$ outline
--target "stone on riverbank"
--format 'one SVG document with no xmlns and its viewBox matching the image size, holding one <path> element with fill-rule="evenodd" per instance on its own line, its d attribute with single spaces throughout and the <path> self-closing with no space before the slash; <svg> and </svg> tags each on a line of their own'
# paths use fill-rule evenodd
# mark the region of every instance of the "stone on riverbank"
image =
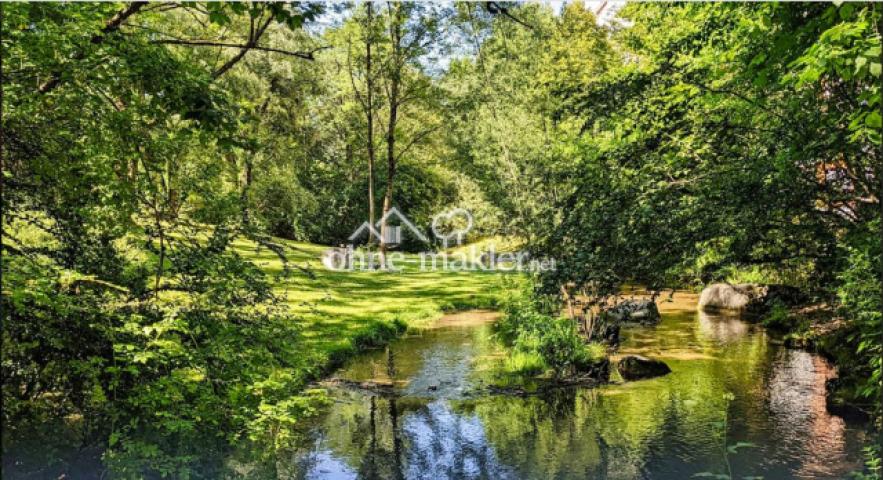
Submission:
<svg viewBox="0 0 883 480">
<path fill-rule="evenodd" d="M 725 283 L 718 283 L 707 286 L 701 293 L 698 305 L 700 309 L 707 311 L 729 311 L 759 315 L 767 313 L 775 303 L 780 303 L 786 306 L 796 306 L 807 300 L 806 296 L 797 288 L 783 285 L 731 284 Z"/>
<path fill-rule="evenodd" d="M 707 310 L 725 310 L 740 311 L 746 308 L 751 301 L 754 295 L 754 285 L 748 284 L 740 284 L 736 285 L 724 283 L 710 285 L 704 288 L 701 292 L 698 305 L 700 309 Z"/>
<path fill-rule="evenodd" d="M 618 364 L 617 369 L 623 378 L 629 381 L 656 377 L 668 374 L 672 371 L 664 362 L 657 360 L 635 355 L 629 355 L 621 359 Z"/>
</svg>

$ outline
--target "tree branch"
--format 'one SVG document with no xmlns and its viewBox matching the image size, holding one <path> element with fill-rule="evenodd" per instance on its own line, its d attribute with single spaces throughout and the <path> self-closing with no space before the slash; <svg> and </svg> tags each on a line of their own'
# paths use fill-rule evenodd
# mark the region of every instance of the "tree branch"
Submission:
<svg viewBox="0 0 883 480">
<path fill-rule="evenodd" d="M 415 135 L 410 141 L 396 156 L 396 161 L 399 161 L 402 156 L 416 144 L 424 138 L 430 134 L 434 132 L 440 128 L 440 126 L 434 126 L 436 127 L 429 128 Z"/>
<path fill-rule="evenodd" d="M 328 46 L 319 47 L 309 51 L 292 51 L 256 45 L 238 44 L 211 41 L 205 40 L 163 39 L 152 41 L 149 43 L 160 44 L 213 47 L 236 48 L 246 50 L 250 49 L 254 50 L 272 52 L 296 57 L 308 60 L 315 60 L 315 53 L 322 50 L 332 48 Z"/>
<path fill-rule="evenodd" d="M 496 2 L 486 2 L 486 8 L 490 14 L 501 14 L 515 22 L 531 30 L 535 30 L 533 26 L 523 21 L 511 14 L 507 8 L 503 6 Z"/>
<path fill-rule="evenodd" d="M 272 15 L 267 18 L 268 19 L 254 32 L 253 21 L 249 34 L 249 39 L 246 45 L 242 46 L 240 52 L 235 55 L 212 74 L 212 79 L 216 79 L 225 73 L 243 58 L 248 51 L 256 47 L 257 43 L 264 32 L 269 26 L 273 19 Z"/>
</svg>

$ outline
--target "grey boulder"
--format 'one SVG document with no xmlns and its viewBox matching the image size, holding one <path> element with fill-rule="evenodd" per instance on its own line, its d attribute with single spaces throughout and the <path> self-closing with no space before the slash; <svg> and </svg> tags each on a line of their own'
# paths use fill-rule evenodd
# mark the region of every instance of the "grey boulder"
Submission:
<svg viewBox="0 0 883 480">
<path fill-rule="evenodd" d="M 752 314 L 765 314 L 776 303 L 780 303 L 786 306 L 796 306 L 807 301 L 807 297 L 796 288 L 784 285 L 767 285 L 718 283 L 709 285 L 701 292 L 698 305 L 701 310 L 712 312 L 719 311 L 727 311 Z"/>
</svg>

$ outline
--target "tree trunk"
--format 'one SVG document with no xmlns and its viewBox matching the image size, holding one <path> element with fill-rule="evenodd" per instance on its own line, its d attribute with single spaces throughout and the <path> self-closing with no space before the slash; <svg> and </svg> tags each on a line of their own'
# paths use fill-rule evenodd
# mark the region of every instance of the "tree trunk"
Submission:
<svg viewBox="0 0 883 480">
<path fill-rule="evenodd" d="M 396 164 L 395 154 L 395 124 L 397 120 L 397 107 L 394 102 L 390 107 L 389 124 L 387 134 L 387 167 L 388 171 L 383 206 L 383 218 L 380 231 L 381 235 L 380 252 L 382 268 L 386 268 L 386 257 L 387 245 L 386 240 L 388 237 L 388 219 L 385 217 L 392 207 L 392 202 Z M 397 85 L 394 81 L 391 90 L 391 100 L 397 98 Z"/>
<path fill-rule="evenodd" d="M 244 166 L 243 185 L 241 195 L 242 221 L 244 225 L 248 225 L 250 221 L 249 206 L 249 192 L 253 178 L 253 163 L 250 155 L 246 154 L 244 161 Z"/>
<path fill-rule="evenodd" d="M 389 113 L 386 136 L 387 146 L 387 170 L 386 188 L 383 205 L 383 214 L 380 232 L 381 236 L 380 251 L 381 268 L 387 268 L 386 258 L 388 231 L 389 226 L 386 216 L 392 207 L 393 200 L 394 180 L 396 168 L 395 143 L 396 139 L 396 126 L 398 117 L 399 95 L 402 68 L 401 49 L 401 4 L 391 2 L 387 4 L 390 11 L 390 24 L 389 28 L 392 50 L 392 65 L 388 81 Z"/>
<path fill-rule="evenodd" d="M 373 226 L 375 222 L 375 207 L 374 186 L 375 174 L 374 172 L 375 162 L 373 112 L 373 92 L 374 86 L 372 70 L 372 31 L 373 25 L 372 6 L 371 2 L 366 2 L 367 24 L 367 29 L 365 42 L 366 48 L 366 104 L 367 138 L 368 166 L 368 202 L 369 224 Z M 373 241 L 373 236 L 369 241 Z"/>
<path fill-rule="evenodd" d="M 243 183 L 240 197 L 241 203 L 243 225 L 248 225 L 250 221 L 250 214 L 249 195 L 253 180 L 254 161 L 253 156 L 258 152 L 249 150 L 244 153 L 244 160 Z M 261 120 L 267 112 L 270 99 L 269 95 L 257 110 L 258 116 L 254 121 L 252 132 L 252 136 L 256 138 L 259 132 L 259 125 Z"/>
</svg>

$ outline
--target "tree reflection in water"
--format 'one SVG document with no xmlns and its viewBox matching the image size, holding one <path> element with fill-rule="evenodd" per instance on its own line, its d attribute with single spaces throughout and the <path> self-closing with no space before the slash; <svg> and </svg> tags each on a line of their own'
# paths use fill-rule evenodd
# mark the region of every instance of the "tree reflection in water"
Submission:
<svg viewBox="0 0 883 480">
<path fill-rule="evenodd" d="M 824 405 L 824 381 L 832 373 L 820 357 L 772 344 L 763 330 L 732 317 L 711 316 L 681 309 L 663 313 L 663 322 L 655 328 L 625 329 L 620 353 L 638 353 L 662 359 L 672 367 L 672 374 L 652 380 L 613 384 L 591 389 L 563 389 L 537 396 L 488 395 L 475 387 L 487 373 L 462 368 L 494 354 L 490 330 L 484 326 L 439 331 L 404 340 L 384 351 L 369 354 L 345 372 L 352 380 L 376 379 L 379 373 L 396 384 L 396 396 L 373 396 L 350 390 L 334 391 L 336 402 L 313 431 L 314 441 L 292 464 L 294 478 L 473 479 L 541 478 L 684 479 L 698 473 L 727 471 L 720 445 L 725 433 L 728 442 L 750 442 L 755 445 L 728 456 L 735 477 L 756 476 L 780 479 L 803 478 L 838 479 L 860 465 L 864 428 L 828 414 Z M 443 377 L 459 388 L 426 388 Z M 731 403 L 722 398 L 727 391 L 736 397 Z M 460 391 L 460 387 L 473 388 L 474 396 Z"/>
</svg>

